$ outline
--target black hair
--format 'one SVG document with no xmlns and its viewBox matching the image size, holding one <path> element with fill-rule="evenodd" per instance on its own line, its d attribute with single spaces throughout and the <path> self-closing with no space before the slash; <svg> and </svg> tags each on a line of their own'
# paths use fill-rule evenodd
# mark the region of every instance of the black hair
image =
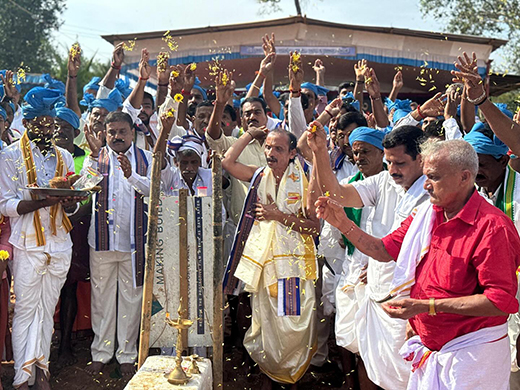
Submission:
<svg viewBox="0 0 520 390">
<path fill-rule="evenodd" d="M 444 120 L 445 119 L 438 119 L 434 121 L 429 123 L 424 129 L 424 135 L 428 138 L 440 138 L 444 139 L 445 138 L 445 134 L 443 126 Z"/>
<path fill-rule="evenodd" d="M 351 102 L 353 100 L 349 99 L 350 101 L 343 101 L 341 108 L 342 109 L 346 111 L 346 113 L 351 112 L 359 112 L 351 103 Z"/>
<path fill-rule="evenodd" d="M 243 105 L 246 103 L 253 103 L 255 102 L 260 103 L 265 114 L 267 115 L 267 105 L 263 98 L 256 97 L 248 97 L 250 98 L 246 98 L 241 102 L 240 107 L 242 113 L 242 111 Z"/>
<path fill-rule="evenodd" d="M 12 112 L 13 116 L 15 112 L 8 102 L 0 102 L 0 106 L 6 111 L 6 113 Z"/>
<path fill-rule="evenodd" d="M 117 122 L 125 122 L 129 124 L 131 130 L 132 128 L 133 130 L 133 121 L 130 115 L 121 111 L 114 111 L 109 113 L 105 119 L 104 125 L 106 126 L 107 124 Z"/>
<path fill-rule="evenodd" d="M 337 130 L 343 130 L 349 126 L 350 125 L 354 123 L 358 125 L 358 127 L 364 126 L 366 127 L 367 126 L 367 122 L 363 114 L 362 114 L 356 110 L 354 111 L 348 112 L 340 116 L 340 117 L 337 123 Z"/>
<path fill-rule="evenodd" d="M 152 109 L 155 109 L 155 104 L 153 96 L 149 93 L 148 92 L 144 92 L 143 99 L 144 101 L 144 98 L 148 98 L 151 102 L 152 106 Z"/>
<path fill-rule="evenodd" d="M 226 105 L 224 108 L 224 112 L 227 112 L 231 118 L 231 120 L 235 122 L 237 119 L 237 114 L 235 110 L 231 105 L 227 104 Z"/>
<path fill-rule="evenodd" d="M 212 101 L 208 100 L 204 100 L 195 107 L 195 110 L 200 107 L 212 107 L 212 109 L 214 105 Z"/>
<path fill-rule="evenodd" d="M 269 134 L 282 134 L 289 138 L 289 151 L 291 151 L 297 149 L 297 144 L 298 140 L 294 134 L 286 130 L 282 129 L 274 129 L 269 132 Z"/>
<path fill-rule="evenodd" d="M 342 82 L 338 87 L 338 93 L 340 93 L 342 89 L 349 88 L 353 88 L 355 87 L 355 83 L 352 81 L 345 81 L 347 82 Z"/>
<path fill-rule="evenodd" d="M 404 125 L 396 128 L 386 135 L 383 140 L 382 144 L 385 149 L 390 149 L 401 145 L 405 146 L 405 153 L 411 156 L 414 161 L 420 153 L 420 145 L 424 140 L 425 136 L 422 130 L 415 126 Z"/>
</svg>

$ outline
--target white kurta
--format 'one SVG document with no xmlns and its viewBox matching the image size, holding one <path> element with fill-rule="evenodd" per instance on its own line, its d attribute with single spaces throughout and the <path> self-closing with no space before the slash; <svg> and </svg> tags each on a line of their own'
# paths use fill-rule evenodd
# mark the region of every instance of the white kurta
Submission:
<svg viewBox="0 0 520 390">
<path fill-rule="evenodd" d="M 368 259 L 367 282 L 364 293 L 364 301 L 358 302 L 359 308 L 355 316 L 357 340 L 360 354 L 364 362 L 369 378 L 377 385 L 387 389 L 405 389 L 410 372 L 410 364 L 401 358 L 398 352 L 404 342 L 407 321 L 403 320 L 390 318 L 376 301 L 385 298 L 389 293 L 395 267 L 395 262 L 384 263 Z M 394 230 L 410 215 L 413 209 L 424 202 L 429 201 L 429 197 L 422 187 L 425 179 L 424 175 L 418 179 L 406 193 L 403 188 L 395 183 L 387 170 L 379 174 L 353 184 L 358 192 L 365 207 L 370 206 L 374 208 L 367 221 L 367 233 L 378 237 L 382 237 Z"/>
<path fill-rule="evenodd" d="M 28 381 L 35 372 L 34 368 L 38 367 L 48 375 L 48 365 L 53 327 L 53 319 L 55 308 L 69 269 L 72 252 L 72 242 L 69 234 L 61 227 L 61 218 L 57 222 L 57 235 L 51 235 L 50 208 L 40 208 L 39 213 L 46 240 L 45 246 L 39 248 L 34 237 L 33 213 L 18 215 L 17 208 L 21 200 L 31 200 L 30 193 L 24 189 L 27 184 L 27 177 L 21 151 L 18 141 L 1 152 L 2 169 L 0 173 L 0 214 L 10 217 L 11 227 L 10 243 L 14 246 L 13 257 L 13 272 L 16 301 L 12 333 L 15 375 L 13 385 L 18 386 Z M 52 150 L 44 156 L 35 144 L 31 142 L 31 148 L 36 168 L 38 186 L 46 186 L 54 176 L 57 162 L 56 155 Z M 65 167 L 70 172 L 74 172 L 74 162 L 69 152 L 60 148 Z"/>
</svg>

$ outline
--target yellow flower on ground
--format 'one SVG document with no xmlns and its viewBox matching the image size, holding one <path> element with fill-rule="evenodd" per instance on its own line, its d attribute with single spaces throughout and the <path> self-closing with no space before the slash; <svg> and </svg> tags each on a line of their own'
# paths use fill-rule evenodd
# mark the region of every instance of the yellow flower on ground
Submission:
<svg viewBox="0 0 520 390">
<path fill-rule="evenodd" d="M 174 95 L 174 100 L 177 102 L 182 102 L 183 100 L 183 95 L 179 93 L 178 93 Z"/>
</svg>

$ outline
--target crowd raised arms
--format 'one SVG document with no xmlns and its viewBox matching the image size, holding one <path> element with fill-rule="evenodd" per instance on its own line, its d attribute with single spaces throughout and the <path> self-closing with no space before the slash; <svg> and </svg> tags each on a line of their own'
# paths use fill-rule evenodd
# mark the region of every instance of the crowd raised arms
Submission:
<svg viewBox="0 0 520 390">
<path fill-rule="evenodd" d="M 78 85 L 78 75 L 83 65 L 78 43 L 69 50 L 66 83 L 45 76 L 45 84 L 23 92 L 12 70 L 0 71 L 0 271 L 3 276 L 0 295 L 0 350 L 4 350 L 9 314 L 6 308 L 11 284 L 16 298 L 12 329 L 15 388 L 26 390 L 33 381 L 38 389 L 50 389 L 50 354 L 55 312 L 59 301 L 60 343 L 56 364 L 59 368 L 78 363 L 71 342 L 74 322 L 82 316 L 89 319 L 94 335 L 86 371 L 96 377 L 113 358 L 127 381 L 136 373 L 145 263 L 146 205 L 152 181 L 160 179 L 163 196 L 174 196 L 183 188 L 192 196 L 213 196 L 212 155 L 222 158 L 224 240 L 223 300 L 227 301 L 226 344 L 238 341 L 245 365 L 265 390 L 277 382 L 295 389 L 307 372 L 326 374 L 351 389 L 400 389 L 519 388 L 517 353 L 519 319 L 517 270 L 520 265 L 520 162 L 520 119 L 503 105 L 492 103 L 478 68 L 476 55 L 464 53 L 456 60 L 452 83 L 443 91 L 426 97 L 421 104 L 400 97 L 404 85 L 403 70 L 396 70 L 391 90 L 383 90 L 372 64 L 364 59 L 353 62 L 354 80 L 346 80 L 335 90 L 328 90 L 324 62 L 318 57 L 304 73 L 305 56 L 296 51 L 282 57 L 277 51 L 275 34 L 261 36 L 263 56 L 245 91 L 235 83 L 233 70 L 221 66 L 213 70 L 213 79 L 201 82 L 196 71 L 208 64 L 173 64 L 168 52 L 151 53 L 143 48 L 133 89 L 120 73 L 125 63 L 125 44 L 115 45 L 110 68 L 84 85 Z M 78 183 L 88 183 L 97 189 L 88 196 L 56 195 L 38 198 L 40 188 L 76 190 Z M 286 62 L 287 86 L 274 86 L 276 63 Z M 340 357 L 328 351 L 331 325 Z M 162 158 L 159 176 L 151 179 L 154 158 Z M 90 305 L 77 304 L 82 294 L 91 294 Z M 146 91 L 155 76 L 155 96 Z M 83 98 L 78 102 L 78 88 L 83 89 Z"/>
</svg>

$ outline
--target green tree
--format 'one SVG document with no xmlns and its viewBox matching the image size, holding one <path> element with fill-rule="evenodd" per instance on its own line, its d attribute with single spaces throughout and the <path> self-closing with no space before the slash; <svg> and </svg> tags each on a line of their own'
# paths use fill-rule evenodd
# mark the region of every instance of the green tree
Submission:
<svg viewBox="0 0 520 390">
<path fill-rule="evenodd" d="M 87 84 L 94 76 L 98 76 L 102 78 L 107 72 L 110 67 L 110 62 L 103 63 L 95 60 L 96 53 L 90 58 L 85 57 L 82 51 L 81 58 L 81 66 L 79 69 L 78 74 L 76 79 L 78 84 L 78 100 L 81 100 L 83 96 L 83 86 Z M 51 74 L 52 77 L 65 83 L 67 82 L 68 48 L 65 48 L 65 55 L 61 55 L 56 51 L 54 54 L 53 61 L 54 65 L 51 72 L 46 72 Z"/>
<path fill-rule="evenodd" d="M 269 13 L 281 11 L 281 8 L 279 4 L 280 4 L 281 0 L 257 0 L 257 2 L 263 5 L 263 9 L 260 11 L 263 13 Z M 301 16 L 302 15 L 302 11 L 301 7 L 300 0 L 294 0 L 294 3 L 297 15 Z"/>
<path fill-rule="evenodd" d="M 62 22 L 60 18 L 61 13 L 65 8 L 65 0 L 0 0 L 0 69 L 11 69 L 15 70 L 23 63 L 30 68 L 30 72 L 48 72 L 53 64 L 55 51 L 51 43 L 51 34 L 59 28 Z"/>
<path fill-rule="evenodd" d="M 421 10 L 424 16 L 432 16 L 439 21 L 445 21 L 447 30 L 454 33 L 477 35 L 487 35 L 509 39 L 510 41 L 504 49 L 504 56 L 508 62 L 503 70 L 520 74 L 520 0 L 419 0 Z"/>
</svg>

